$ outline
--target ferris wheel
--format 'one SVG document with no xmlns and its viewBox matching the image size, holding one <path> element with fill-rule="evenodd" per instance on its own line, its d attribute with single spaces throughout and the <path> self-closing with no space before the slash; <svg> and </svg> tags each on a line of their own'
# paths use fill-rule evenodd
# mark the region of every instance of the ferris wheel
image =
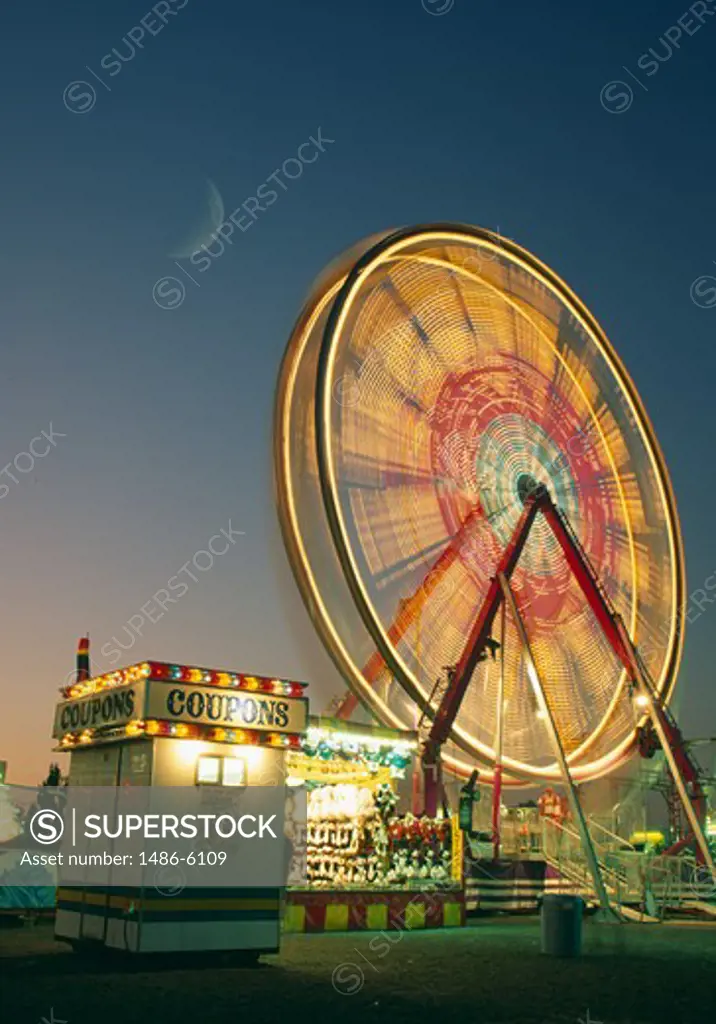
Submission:
<svg viewBox="0 0 716 1024">
<path fill-rule="evenodd" d="M 641 654 L 657 695 L 666 704 L 674 684 L 682 646 L 684 571 L 678 520 L 667 471 L 650 423 L 628 374 L 595 320 L 559 277 L 517 244 L 486 231 L 452 224 L 405 229 L 367 242 L 338 260 L 315 286 L 292 334 L 281 372 L 276 420 L 276 465 L 281 522 L 293 569 L 319 633 L 355 695 L 387 725 L 414 729 L 419 719 L 435 720 L 443 680 L 457 663 L 525 507 L 538 492 L 548 495 Z M 575 781 L 591 779 L 618 767 L 633 751 L 644 715 L 631 697 L 628 675 L 570 569 L 561 543 L 541 516 L 534 520 L 509 583 Z M 467 777 L 478 761 L 490 771 L 495 762 L 497 728 L 502 729 L 501 762 L 508 782 L 560 778 L 515 621 L 508 620 L 502 656 L 477 661 L 441 754 L 446 767 Z"/>
</svg>

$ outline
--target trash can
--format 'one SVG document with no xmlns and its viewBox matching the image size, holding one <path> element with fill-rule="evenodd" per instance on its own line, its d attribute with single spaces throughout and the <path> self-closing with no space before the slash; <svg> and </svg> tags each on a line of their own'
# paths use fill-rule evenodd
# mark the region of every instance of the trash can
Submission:
<svg viewBox="0 0 716 1024">
<path fill-rule="evenodd" d="M 541 945 L 543 953 L 564 957 L 577 957 L 581 953 L 582 921 L 584 903 L 580 896 L 549 894 L 543 897 L 541 912 Z"/>
</svg>

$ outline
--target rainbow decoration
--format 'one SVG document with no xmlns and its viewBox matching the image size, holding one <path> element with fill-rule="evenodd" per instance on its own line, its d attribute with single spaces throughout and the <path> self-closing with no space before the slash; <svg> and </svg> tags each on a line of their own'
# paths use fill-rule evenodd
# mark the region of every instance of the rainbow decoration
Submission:
<svg viewBox="0 0 716 1024">
<path fill-rule="evenodd" d="M 66 733 L 60 741 L 60 749 L 67 750 L 95 743 L 99 740 L 112 741 L 125 737 L 136 738 L 145 736 L 189 739 L 249 746 L 265 746 L 295 750 L 301 750 L 301 737 L 293 733 L 261 732 L 255 730 L 218 727 L 182 722 L 171 722 L 164 720 L 150 719 L 145 721 L 136 719 L 118 728 L 86 729 L 79 733 Z"/>
<path fill-rule="evenodd" d="M 117 687 L 139 682 L 143 680 L 172 681 L 245 690 L 284 696 L 301 697 L 307 684 L 262 676 L 152 661 L 147 661 L 86 680 L 80 680 L 60 690 L 65 699 L 76 699 Z"/>
</svg>

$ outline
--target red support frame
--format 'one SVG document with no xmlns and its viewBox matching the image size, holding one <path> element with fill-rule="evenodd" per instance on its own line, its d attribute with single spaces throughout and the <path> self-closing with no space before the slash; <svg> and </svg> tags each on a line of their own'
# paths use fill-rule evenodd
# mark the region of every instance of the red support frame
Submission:
<svg viewBox="0 0 716 1024">
<path fill-rule="evenodd" d="M 503 599 L 502 592 L 497 573 L 502 572 L 509 579 L 520 556 L 539 507 L 539 497 L 533 496 L 526 501 L 512 537 L 499 563 L 496 575 L 491 579 L 486 596 L 459 661 L 456 665 L 452 680 L 435 715 L 432 727 L 422 752 L 425 809 L 427 814 L 434 818 L 443 787 L 440 769 L 440 748 L 447 739 L 479 658 L 483 652 L 491 631 L 495 616 Z"/>
<path fill-rule="evenodd" d="M 449 735 L 475 668 L 483 652 L 503 596 L 498 577 L 499 572 L 509 581 L 521 554 L 537 513 L 542 512 L 564 554 L 569 566 L 611 646 L 624 667 L 633 686 L 643 678 L 636 651 L 624 624 L 601 587 L 594 571 L 566 519 L 553 502 L 545 488 L 541 488 L 528 497 L 509 543 L 499 563 L 449 686 L 434 716 L 431 730 L 422 752 L 424 779 L 425 811 L 430 816 L 435 816 L 442 791 L 440 764 L 440 750 Z M 703 821 L 705 802 L 697 765 L 689 755 L 677 724 L 656 694 L 651 702 L 653 714 L 657 716 L 680 772 L 691 791 L 690 798 L 697 816 Z"/>
</svg>

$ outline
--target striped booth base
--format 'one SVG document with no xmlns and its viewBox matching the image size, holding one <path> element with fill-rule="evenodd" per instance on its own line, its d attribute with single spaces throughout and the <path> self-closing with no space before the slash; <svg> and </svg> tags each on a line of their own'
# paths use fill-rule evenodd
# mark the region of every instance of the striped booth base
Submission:
<svg viewBox="0 0 716 1024">
<path fill-rule="evenodd" d="M 285 932 L 304 932 L 311 933 L 331 931 L 388 930 L 413 930 L 463 926 L 465 922 L 464 894 L 461 890 L 438 892 L 418 892 L 387 890 L 349 891 L 322 891 L 288 890 L 283 923 Z"/>
<path fill-rule="evenodd" d="M 161 892 L 154 888 L 65 888 L 58 888 L 55 927 L 55 937 L 75 943 L 93 942 L 114 949 L 132 952 L 166 952 L 223 950 L 277 952 L 279 947 L 281 906 L 280 889 L 229 889 L 187 888 L 173 894 Z"/>
<path fill-rule="evenodd" d="M 544 861 L 534 860 L 508 860 L 472 862 L 471 875 L 465 879 L 465 891 L 467 912 L 493 912 L 497 911 L 516 912 L 535 912 L 539 907 L 542 897 L 548 893 L 564 893 L 577 894 L 581 891 L 578 885 L 560 876 L 558 872 Z"/>
</svg>

